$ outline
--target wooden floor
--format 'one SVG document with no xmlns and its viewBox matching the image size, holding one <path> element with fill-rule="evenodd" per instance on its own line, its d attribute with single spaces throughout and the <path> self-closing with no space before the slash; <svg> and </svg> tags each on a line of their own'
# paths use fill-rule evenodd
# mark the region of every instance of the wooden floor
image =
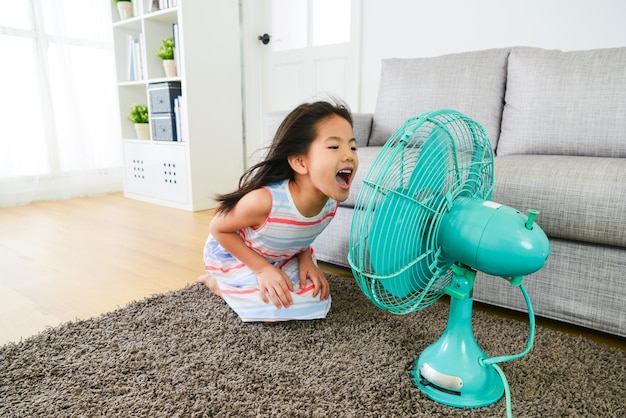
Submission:
<svg viewBox="0 0 626 418">
<path fill-rule="evenodd" d="M 17 341 L 68 321 L 93 317 L 154 294 L 177 289 L 194 282 L 203 271 L 202 249 L 214 211 L 188 212 L 123 198 L 122 193 L 100 197 L 41 203 L 11 208 L 0 208 L 0 344 Z M 590 332 L 551 321 L 537 322 L 572 333 L 582 333 L 595 340 L 624 348 L 624 340 L 602 334 Z M 350 277 L 350 270 L 322 264 L 323 271 Z M 523 320 L 518 314 L 478 305 L 478 309 L 489 310 L 493 313 Z"/>
<path fill-rule="evenodd" d="M 201 252 L 213 213 L 209 211 L 193 213 L 125 199 L 120 193 L 101 197 L 39 203 L 13 208 L 0 208 L 0 344 L 26 337 L 64 322 L 96 316 L 152 294 L 180 288 L 194 281 L 203 271 Z"/>
</svg>

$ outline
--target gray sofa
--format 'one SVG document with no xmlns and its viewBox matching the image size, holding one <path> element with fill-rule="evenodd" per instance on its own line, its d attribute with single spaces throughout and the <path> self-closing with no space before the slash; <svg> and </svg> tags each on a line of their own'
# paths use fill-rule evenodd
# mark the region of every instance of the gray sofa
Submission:
<svg viewBox="0 0 626 418">
<path fill-rule="evenodd" d="M 348 267 L 347 257 L 352 210 L 363 178 L 381 146 L 407 118 L 429 111 L 445 108 L 457 109 L 485 126 L 495 152 L 495 187 L 492 200 L 524 211 L 531 207 L 542 212 L 536 220 L 550 237 L 551 255 L 546 266 L 524 280 L 537 315 L 621 336 L 626 335 L 626 48 L 566 52 L 525 47 L 514 47 L 462 53 L 430 58 L 383 60 L 379 93 L 374 114 L 355 114 L 354 132 L 359 144 L 360 168 L 349 199 L 341 204 L 335 219 L 314 244 L 318 260 Z M 526 310 L 521 293 L 502 279 L 480 273 L 475 286 L 474 300 L 516 310 Z M 272 135 L 285 113 L 271 113 L 266 118 L 266 134 Z"/>
</svg>

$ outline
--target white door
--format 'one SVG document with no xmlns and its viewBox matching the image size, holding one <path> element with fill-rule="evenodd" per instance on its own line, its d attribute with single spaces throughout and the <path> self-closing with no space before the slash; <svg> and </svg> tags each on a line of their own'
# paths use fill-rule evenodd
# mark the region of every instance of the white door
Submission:
<svg viewBox="0 0 626 418">
<path fill-rule="evenodd" d="M 246 139 L 246 148 L 249 164 L 260 157 L 255 151 L 264 145 L 269 138 L 264 137 L 263 114 L 277 110 L 289 110 L 303 102 L 334 97 L 344 100 L 354 111 L 358 111 L 358 67 L 360 19 L 360 0 L 242 0 L 244 84 Z"/>
</svg>

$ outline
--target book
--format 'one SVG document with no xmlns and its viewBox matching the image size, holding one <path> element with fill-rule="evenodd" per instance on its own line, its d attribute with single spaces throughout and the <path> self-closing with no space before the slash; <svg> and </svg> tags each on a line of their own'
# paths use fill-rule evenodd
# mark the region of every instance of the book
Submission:
<svg viewBox="0 0 626 418">
<path fill-rule="evenodd" d="M 178 77 L 182 75 L 181 62 L 180 56 L 179 39 L 179 32 L 178 23 L 173 23 L 172 26 L 172 30 L 174 42 L 174 59 L 177 70 Z"/>
<path fill-rule="evenodd" d="M 127 38 L 127 68 L 126 77 L 127 81 L 134 81 L 135 71 L 134 65 L 133 50 L 134 50 L 133 43 L 133 36 L 129 35 Z"/>
<path fill-rule="evenodd" d="M 138 81 L 144 79 L 144 68 L 142 58 L 142 39 L 141 35 L 128 35 L 127 60 L 128 64 L 127 69 L 127 81 Z"/>
<path fill-rule="evenodd" d="M 182 128 L 183 124 L 182 121 L 182 108 L 181 110 L 182 102 L 182 98 L 183 97 L 179 96 L 174 99 L 174 108 L 175 124 L 176 136 L 175 140 L 178 142 L 183 142 Z"/>
<path fill-rule="evenodd" d="M 138 80 L 143 80 L 147 78 L 145 71 L 146 70 L 143 62 L 143 58 L 144 38 L 144 34 L 142 31 L 139 35 L 136 41 L 135 49 L 136 51 L 136 58 L 138 69 Z"/>
</svg>

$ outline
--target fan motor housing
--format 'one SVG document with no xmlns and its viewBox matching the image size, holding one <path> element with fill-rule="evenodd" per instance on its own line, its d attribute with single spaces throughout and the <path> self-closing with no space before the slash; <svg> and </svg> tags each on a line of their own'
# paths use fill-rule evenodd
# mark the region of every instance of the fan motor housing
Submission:
<svg viewBox="0 0 626 418">
<path fill-rule="evenodd" d="M 476 269 L 492 275 L 507 277 L 523 276 L 534 273 L 544 266 L 550 252 L 549 241 L 544 231 L 536 224 L 528 223 L 528 217 L 517 210 L 488 200 L 460 198 L 454 202 L 452 209 L 443 217 L 439 231 L 439 242 L 443 250 L 455 260 Z"/>
</svg>

